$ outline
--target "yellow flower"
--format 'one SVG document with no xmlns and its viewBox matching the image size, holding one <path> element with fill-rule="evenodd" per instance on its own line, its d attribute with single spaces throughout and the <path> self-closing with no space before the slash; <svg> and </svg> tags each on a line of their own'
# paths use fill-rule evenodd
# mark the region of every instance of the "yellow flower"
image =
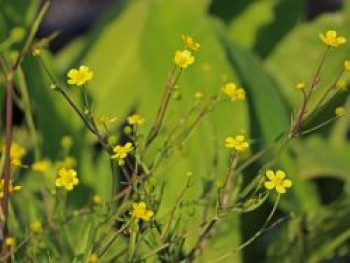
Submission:
<svg viewBox="0 0 350 263">
<path fill-rule="evenodd" d="M 15 192 L 19 192 L 22 188 L 20 185 L 16 185 L 14 186 L 11 181 L 9 185 L 9 186 L 8 190 L 9 188 L 9 193 L 11 194 Z M 3 199 L 4 195 L 4 191 L 5 181 L 6 180 L 2 179 L 0 181 L 0 199 Z"/>
<path fill-rule="evenodd" d="M 32 52 L 32 56 L 33 56 L 37 57 L 42 55 L 42 48 L 38 46 L 34 47 L 33 46 Z"/>
<path fill-rule="evenodd" d="M 191 36 L 184 34 L 182 34 L 182 40 L 186 48 L 188 48 L 194 51 L 198 51 L 200 47 L 200 44 L 194 41 L 194 40 Z"/>
<path fill-rule="evenodd" d="M 92 199 L 93 203 L 96 205 L 103 203 L 102 202 L 102 197 L 100 195 L 96 194 L 95 194 Z"/>
<path fill-rule="evenodd" d="M 343 36 L 337 37 L 337 32 L 333 30 L 329 30 L 328 32 L 327 30 L 325 34 L 320 33 L 319 36 L 322 42 L 326 45 L 334 47 L 337 47 L 341 45 L 346 43 L 346 40 Z"/>
<path fill-rule="evenodd" d="M 128 117 L 128 123 L 131 125 L 140 125 L 144 123 L 145 119 L 141 116 L 137 114 L 133 114 L 133 115 Z"/>
<path fill-rule="evenodd" d="M 225 147 L 227 148 L 231 148 L 238 152 L 244 152 L 249 149 L 249 143 L 246 141 L 244 136 L 242 135 L 238 135 L 234 137 L 227 137 L 225 140 Z"/>
<path fill-rule="evenodd" d="M 286 193 L 286 188 L 290 188 L 292 185 L 292 181 L 288 179 L 285 179 L 286 175 L 284 171 L 278 170 L 275 172 L 271 170 L 268 170 L 266 173 L 266 177 L 270 180 L 264 183 L 266 189 L 271 190 L 275 188 L 277 192 L 277 193 L 281 194 Z"/>
<path fill-rule="evenodd" d="M 118 145 L 113 148 L 113 152 L 116 153 L 110 158 L 117 159 L 117 160 L 120 166 L 124 164 L 124 160 L 133 149 L 133 147 L 132 143 L 128 142 L 123 146 L 119 145 Z"/>
<path fill-rule="evenodd" d="M 344 68 L 346 71 L 350 71 L 350 60 L 346 60 L 345 62 L 344 60 Z"/>
<path fill-rule="evenodd" d="M 61 147 L 65 150 L 69 150 L 73 145 L 74 142 L 72 137 L 67 135 L 65 136 L 63 136 L 60 141 L 60 143 Z"/>
<path fill-rule="evenodd" d="M 106 126 L 111 124 L 117 121 L 118 118 L 117 117 L 107 116 L 100 116 L 97 121 L 99 125 L 104 125 Z"/>
<path fill-rule="evenodd" d="M 88 263 L 97 263 L 98 261 L 98 256 L 96 254 L 93 254 L 89 255 L 87 262 Z"/>
<path fill-rule="evenodd" d="M 141 202 L 133 204 L 133 210 L 131 213 L 132 218 L 136 219 L 137 220 L 141 219 L 145 221 L 149 221 L 154 215 L 154 212 L 151 210 L 147 210 L 147 206 L 146 206 L 145 202 L 141 201 Z"/>
<path fill-rule="evenodd" d="M 245 91 L 241 88 L 237 88 L 236 84 L 230 82 L 230 83 L 225 84 L 222 89 L 222 92 L 226 95 L 233 101 L 241 101 L 245 100 L 246 96 Z"/>
<path fill-rule="evenodd" d="M 21 27 L 15 27 L 11 29 L 10 33 L 10 37 L 11 41 L 16 42 L 14 43 L 19 42 L 25 37 L 25 29 Z"/>
<path fill-rule="evenodd" d="M 182 68 L 186 68 L 190 65 L 194 63 L 195 59 L 194 56 L 192 56 L 191 52 L 187 50 L 183 50 L 181 51 L 179 50 L 175 52 L 174 61 L 174 62 L 178 67 Z"/>
<path fill-rule="evenodd" d="M 296 83 L 295 87 L 296 89 L 301 90 L 305 89 L 306 85 L 304 82 L 300 81 Z"/>
<path fill-rule="evenodd" d="M 5 246 L 8 247 L 14 247 L 16 242 L 15 243 L 15 239 L 12 237 L 7 237 L 4 242 Z"/>
<path fill-rule="evenodd" d="M 345 107 L 337 107 L 335 110 L 335 114 L 337 117 L 341 117 L 345 115 L 346 115 L 347 112 L 346 111 Z"/>
<path fill-rule="evenodd" d="M 30 224 L 30 230 L 32 234 L 36 235 L 41 234 L 42 230 L 42 226 L 41 222 L 37 221 L 36 221 Z"/>
<path fill-rule="evenodd" d="M 195 97 L 197 100 L 201 100 L 203 96 L 203 93 L 199 91 L 195 92 Z"/>
<path fill-rule="evenodd" d="M 27 150 L 16 143 L 12 143 L 11 145 L 10 152 L 11 164 L 15 166 L 21 166 L 22 164 L 22 159 L 26 154 Z"/>
<path fill-rule="evenodd" d="M 40 172 L 42 173 L 46 172 L 50 165 L 50 161 L 46 159 L 43 160 L 39 161 L 38 161 L 32 164 L 31 169 L 36 172 Z"/>
<path fill-rule="evenodd" d="M 60 168 L 58 172 L 58 178 L 56 178 L 56 187 L 60 188 L 61 187 L 68 191 L 73 190 L 74 186 L 77 185 L 78 185 L 79 181 L 77 177 L 77 173 L 74 169 Z"/>
<path fill-rule="evenodd" d="M 336 88 L 341 91 L 345 91 L 347 87 L 347 85 L 346 81 L 342 80 L 338 80 L 336 83 Z"/>
<path fill-rule="evenodd" d="M 86 66 L 80 66 L 79 69 L 71 69 L 67 74 L 68 78 L 67 83 L 71 85 L 75 85 L 80 86 L 85 84 L 93 78 L 93 72 Z"/>
</svg>

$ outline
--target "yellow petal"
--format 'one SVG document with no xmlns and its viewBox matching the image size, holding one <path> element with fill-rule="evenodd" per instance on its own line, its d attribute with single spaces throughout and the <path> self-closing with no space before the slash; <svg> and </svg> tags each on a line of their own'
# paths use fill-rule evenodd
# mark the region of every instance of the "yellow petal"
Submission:
<svg viewBox="0 0 350 263">
<path fill-rule="evenodd" d="M 335 39 L 337 35 L 336 31 L 332 30 L 328 31 L 326 33 L 326 38 L 329 39 Z"/>
<path fill-rule="evenodd" d="M 279 186 L 276 186 L 276 191 L 281 194 L 287 193 L 286 192 L 285 187 L 281 185 L 277 185 Z"/>
<path fill-rule="evenodd" d="M 270 181 L 267 182 L 266 181 L 264 185 L 266 189 L 270 190 L 274 188 L 276 186 Z"/>
<path fill-rule="evenodd" d="M 146 205 L 145 202 L 141 201 L 140 203 L 139 201 L 139 208 L 144 209 L 146 209 Z"/>
<path fill-rule="evenodd" d="M 268 170 L 266 173 L 266 177 L 270 180 L 274 180 L 275 176 L 275 174 L 272 170 Z"/>
<path fill-rule="evenodd" d="M 338 37 L 336 40 L 338 44 L 345 44 L 346 43 L 346 39 L 343 37 Z"/>
<path fill-rule="evenodd" d="M 292 185 L 292 181 L 288 179 L 284 179 L 286 180 L 283 180 L 283 187 L 288 188 L 290 188 Z"/>
<path fill-rule="evenodd" d="M 78 71 L 76 69 L 72 69 L 68 71 L 67 75 L 69 78 L 73 78 L 77 75 Z"/>
<path fill-rule="evenodd" d="M 283 180 L 286 176 L 285 172 L 281 170 L 278 170 L 276 173 L 276 177 L 281 180 Z"/>
</svg>

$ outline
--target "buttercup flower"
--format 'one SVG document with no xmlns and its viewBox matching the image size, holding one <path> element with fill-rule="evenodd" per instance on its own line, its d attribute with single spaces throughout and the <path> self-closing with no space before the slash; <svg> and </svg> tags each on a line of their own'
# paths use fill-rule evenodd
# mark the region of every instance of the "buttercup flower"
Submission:
<svg viewBox="0 0 350 263">
<path fill-rule="evenodd" d="M 222 92 L 226 95 L 233 101 L 241 101 L 245 100 L 246 96 L 245 91 L 241 88 L 237 88 L 236 84 L 230 82 L 230 83 L 225 84 L 222 89 Z"/>
<path fill-rule="evenodd" d="M 102 198 L 99 194 L 95 194 L 92 199 L 93 203 L 96 205 L 98 205 L 102 203 Z"/>
<path fill-rule="evenodd" d="M 295 88 L 299 90 L 305 89 L 306 85 L 304 82 L 300 81 L 296 83 Z"/>
<path fill-rule="evenodd" d="M 127 142 L 124 146 L 118 145 L 113 148 L 113 152 L 115 153 L 111 158 L 115 159 L 117 160 L 119 165 L 123 165 L 124 164 L 124 160 L 133 149 L 133 147 L 132 143 L 128 142 Z"/>
<path fill-rule="evenodd" d="M 63 188 L 68 191 L 73 190 L 74 186 L 78 185 L 79 181 L 77 177 L 77 173 L 74 169 L 62 168 L 58 170 L 58 178 L 56 178 L 56 187 L 61 188 Z"/>
<path fill-rule="evenodd" d="M 346 60 L 345 62 L 344 60 L 344 68 L 346 71 L 350 71 L 350 60 Z"/>
<path fill-rule="evenodd" d="M 32 234 L 37 235 L 41 233 L 42 231 L 42 226 L 41 222 L 37 221 L 36 221 L 30 224 L 30 230 Z"/>
<path fill-rule="evenodd" d="M 137 220 L 141 219 L 145 221 L 148 221 L 153 217 L 154 213 L 152 210 L 147 210 L 147 206 L 146 206 L 145 202 L 141 201 L 141 202 L 133 204 L 133 210 L 131 213 L 132 218 L 136 219 Z"/>
<path fill-rule="evenodd" d="M 335 114 L 337 117 L 341 117 L 345 115 L 346 115 L 346 111 L 345 107 L 339 106 L 341 107 L 337 107 L 335 110 Z"/>
<path fill-rule="evenodd" d="M 227 137 L 225 140 L 225 147 L 227 148 L 231 148 L 238 152 L 244 152 L 249 149 L 249 143 L 246 141 L 244 136 L 242 135 L 238 135 L 234 137 Z"/>
<path fill-rule="evenodd" d="M 264 183 L 266 189 L 271 190 L 275 188 L 277 192 L 277 193 L 281 194 L 286 193 L 286 188 L 290 188 L 292 185 L 292 181 L 288 179 L 285 179 L 286 175 L 284 171 L 278 170 L 275 172 L 271 170 L 268 170 L 266 173 L 266 177 L 270 180 Z"/>
<path fill-rule="evenodd" d="M 198 51 L 200 47 L 200 44 L 194 41 L 194 40 L 191 36 L 184 34 L 182 34 L 182 40 L 185 46 L 190 49 L 194 51 Z"/>
<path fill-rule="evenodd" d="M 141 116 L 137 114 L 134 114 L 128 117 L 128 123 L 131 125 L 140 125 L 144 123 L 145 119 Z"/>
<path fill-rule="evenodd" d="M 338 80 L 336 83 L 336 88 L 341 91 L 345 91 L 347 87 L 347 85 L 346 81 L 342 80 Z"/>
<path fill-rule="evenodd" d="M 337 47 L 341 45 L 346 43 L 346 39 L 345 38 L 341 36 L 339 37 L 337 36 L 337 32 L 333 30 L 329 30 L 328 32 L 327 30 L 325 34 L 320 33 L 319 36 L 322 42 L 326 45 L 334 47 Z"/>
<path fill-rule="evenodd" d="M 42 48 L 38 46 L 37 46 L 33 48 L 32 51 L 32 55 L 36 57 L 43 55 L 42 54 Z"/>
<path fill-rule="evenodd" d="M 7 237 L 4 241 L 5 246 L 8 247 L 14 247 L 16 242 L 15 243 L 15 239 L 12 237 Z"/>
<path fill-rule="evenodd" d="M 40 172 L 42 173 L 46 172 L 50 165 L 50 161 L 46 159 L 42 160 L 36 162 L 32 164 L 31 169 L 36 172 Z"/>
<path fill-rule="evenodd" d="M 179 51 L 179 50 L 175 52 L 174 61 L 174 62 L 178 67 L 182 68 L 186 68 L 190 65 L 194 63 L 195 59 L 194 56 L 192 56 L 191 52 L 187 50 L 185 50 Z"/>
<path fill-rule="evenodd" d="M 71 69 L 67 74 L 68 78 L 67 83 L 71 85 L 75 85 L 80 86 L 85 84 L 93 78 L 93 72 L 86 66 L 80 66 L 79 69 Z"/>
<path fill-rule="evenodd" d="M 10 39 L 14 42 L 20 42 L 25 36 L 25 29 L 22 27 L 15 27 L 11 29 L 10 34 Z"/>
<path fill-rule="evenodd" d="M 107 116 L 100 116 L 97 121 L 99 125 L 106 125 L 106 126 L 111 124 L 117 121 L 118 118 L 117 117 Z"/>
</svg>

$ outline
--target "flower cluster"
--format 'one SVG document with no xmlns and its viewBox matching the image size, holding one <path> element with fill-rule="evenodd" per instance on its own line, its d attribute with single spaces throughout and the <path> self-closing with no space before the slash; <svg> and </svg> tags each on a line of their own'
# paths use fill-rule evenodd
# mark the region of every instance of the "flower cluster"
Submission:
<svg viewBox="0 0 350 263">
<path fill-rule="evenodd" d="M 230 83 L 225 84 L 222 88 L 222 92 L 227 96 L 233 101 L 241 101 L 245 100 L 246 96 L 244 89 L 240 88 L 238 88 L 236 84 L 230 82 Z"/>
</svg>

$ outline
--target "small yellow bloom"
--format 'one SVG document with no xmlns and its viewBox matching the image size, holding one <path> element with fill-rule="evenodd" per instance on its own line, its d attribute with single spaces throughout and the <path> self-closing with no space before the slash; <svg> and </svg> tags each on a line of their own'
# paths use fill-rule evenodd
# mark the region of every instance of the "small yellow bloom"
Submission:
<svg viewBox="0 0 350 263">
<path fill-rule="evenodd" d="M 15 243 L 15 239 L 12 237 L 7 237 L 4 242 L 5 246 L 8 247 L 14 247 L 16 242 Z"/>
<path fill-rule="evenodd" d="M 178 67 L 183 68 L 187 68 L 187 67 L 195 62 L 195 60 L 194 56 L 192 56 L 191 52 L 187 50 L 183 50 L 181 51 L 179 50 L 175 52 L 174 61 L 174 62 Z"/>
<path fill-rule="evenodd" d="M 305 89 L 306 85 L 305 82 L 300 81 L 296 83 L 295 88 L 299 90 L 301 90 Z"/>
<path fill-rule="evenodd" d="M 346 111 L 345 107 L 339 106 L 341 107 L 337 107 L 335 110 L 335 114 L 337 117 L 341 117 L 345 115 L 346 115 L 347 112 Z"/>
<path fill-rule="evenodd" d="M 60 143 L 61 147 L 65 150 L 69 150 L 73 145 L 74 142 L 72 137 L 67 135 L 65 136 L 63 136 L 60 141 Z"/>
<path fill-rule="evenodd" d="M 133 114 L 133 115 L 128 117 L 128 123 L 131 125 L 140 125 L 144 123 L 145 119 L 141 116 L 137 114 Z"/>
<path fill-rule="evenodd" d="M 11 145 L 10 152 L 11 164 L 15 166 L 21 166 L 22 164 L 22 159 L 26 154 L 27 153 L 26 149 L 22 147 L 16 143 L 12 143 Z"/>
<path fill-rule="evenodd" d="M 102 203 L 102 198 L 99 194 L 95 194 L 92 199 L 93 203 L 96 205 L 98 205 Z"/>
<path fill-rule="evenodd" d="M 16 43 L 21 41 L 25 36 L 25 29 L 22 27 L 15 27 L 11 29 L 10 33 L 10 37 L 11 41 Z"/>
<path fill-rule="evenodd" d="M 46 159 L 42 160 L 36 162 L 32 164 L 31 169 L 36 172 L 38 172 L 45 173 L 48 169 L 50 165 L 50 161 Z"/>
<path fill-rule="evenodd" d="M 30 224 L 30 232 L 35 235 L 41 234 L 42 232 L 42 226 L 41 222 L 37 221 L 36 221 Z"/>
<path fill-rule="evenodd" d="M 141 201 L 141 202 L 133 204 L 133 211 L 131 212 L 132 218 L 136 219 L 137 220 L 141 219 L 145 221 L 149 221 L 154 215 L 154 212 L 151 210 L 147 210 L 147 206 L 146 206 L 145 202 Z"/>
<path fill-rule="evenodd" d="M 227 148 L 231 148 L 238 152 L 244 152 L 249 149 L 249 143 L 246 141 L 244 136 L 242 135 L 238 135 L 234 137 L 227 137 L 225 140 L 225 147 Z"/>
<path fill-rule="evenodd" d="M 286 193 L 286 188 L 290 188 L 292 185 L 292 181 L 288 179 L 285 179 L 286 175 L 284 171 L 278 170 L 275 172 L 271 170 L 268 170 L 266 173 L 266 177 L 270 180 L 264 183 L 266 189 L 271 190 L 275 188 L 277 192 L 277 193 L 281 194 Z"/>
<path fill-rule="evenodd" d="M 203 93 L 199 91 L 195 92 L 195 97 L 197 100 L 201 100 L 203 97 Z"/>
<path fill-rule="evenodd" d="M 79 69 L 71 69 L 67 74 L 68 78 L 67 83 L 71 85 L 75 85 L 80 86 L 85 84 L 93 78 L 93 73 L 88 66 L 80 66 Z"/>
<path fill-rule="evenodd" d="M 346 60 L 345 62 L 344 60 L 344 68 L 346 71 L 350 71 L 350 60 Z"/>
<path fill-rule="evenodd" d="M 339 37 L 337 36 L 337 32 L 333 30 L 329 30 L 328 32 L 327 30 L 325 34 L 320 33 L 319 36 L 322 42 L 326 45 L 334 47 L 337 47 L 341 45 L 346 43 L 346 39 L 345 38 L 341 36 Z"/>
<path fill-rule="evenodd" d="M 237 88 L 237 85 L 233 83 L 230 82 L 230 83 L 225 84 L 222 89 L 222 92 L 226 95 L 233 101 L 241 101 L 245 100 L 246 96 L 245 91 L 241 88 Z"/>
<path fill-rule="evenodd" d="M 98 262 L 98 258 L 97 254 L 93 254 L 89 255 L 87 262 L 88 263 L 97 263 Z"/>
<path fill-rule="evenodd" d="M 182 34 L 182 40 L 186 48 L 190 49 L 194 51 L 198 51 L 200 47 L 200 44 L 194 41 L 194 40 L 191 36 L 184 34 Z"/>
<path fill-rule="evenodd" d="M 104 125 L 106 126 L 112 124 L 116 122 L 118 118 L 117 117 L 107 116 L 100 116 L 97 121 L 99 125 Z"/>
<path fill-rule="evenodd" d="M 347 87 L 347 85 L 346 81 L 342 80 L 338 80 L 336 83 L 336 88 L 341 91 L 345 91 Z"/>
<path fill-rule="evenodd" d="M 118 161 L 119 165 L 123 165 L 124 164 L 124 160 L 133 149 L 133 147 L 132 143 L 128 142 L 123 146 L 122 145 L 118 145 L 113 148 L 113 152 L 115 153 L 111 158 L 115 159 Z"/>
<path fill-rule="evenodd" d="M 74 169 L 61 168 L 58 172 L 58 178 L 56 178 L 56 187 L 61 188 L 61 187 L 68 191 L 73 190 L 74 186 L 78 185 L 79 181 L 77 177 L 77 173 Z"/>
<path fill-rule="evenodd" d="M 32 56 L 33 56 L 37 57 L 42 55 L 42 48 L 38 46 L 34 47 L 33 46 L 32 52 Z"/>
</svg>

